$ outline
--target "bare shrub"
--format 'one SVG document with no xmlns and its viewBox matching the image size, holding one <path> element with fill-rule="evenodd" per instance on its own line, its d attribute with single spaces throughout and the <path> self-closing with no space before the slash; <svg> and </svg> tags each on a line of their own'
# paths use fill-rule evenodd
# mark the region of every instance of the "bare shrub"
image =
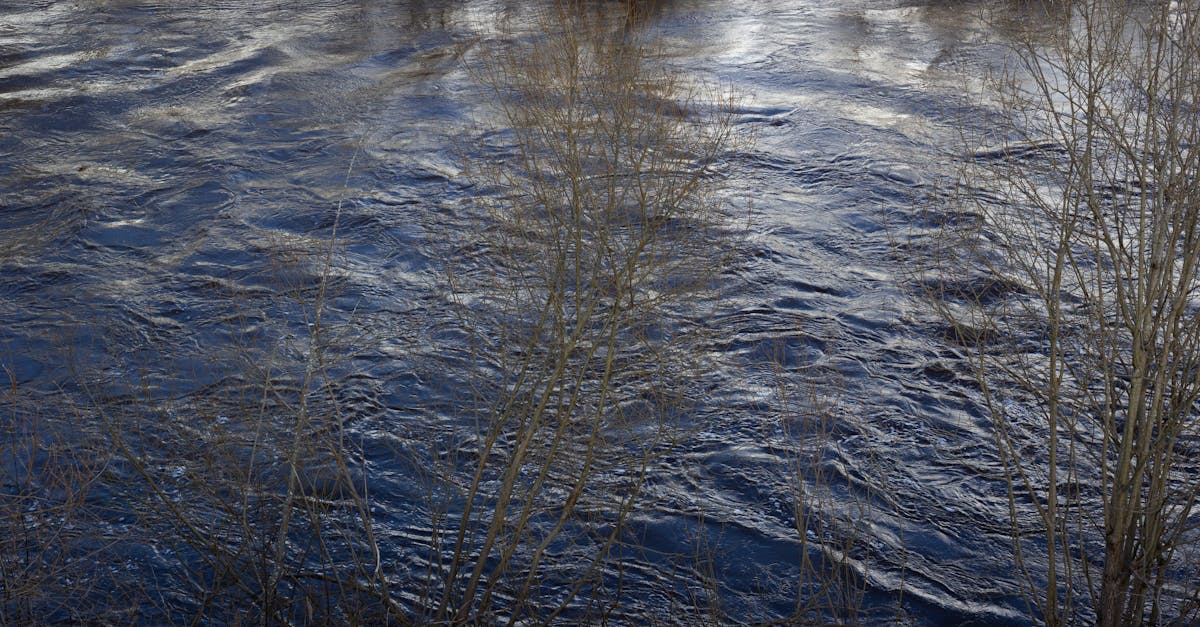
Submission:
<svg viewBox="0 0 1200 627">
<path fill-rule="evenodd" d="M 443 466 L 441 480 L 447 504 L 436 542 L 443 550 L 433 568 L 438 589 L 418 611 L 421 620 L 458 623 L 496 620 L 549 622 L 562 617 L 601 621 L 618 609 L 627 591 L 622 560 L 631 518 L 638 517 L 648 473 L 687 429 L 688 410 L 705 395 L 698 378 L 707 366 L 695 338 L 731 240 L 720 201 L 713 195 L 720 156 L 734 141 L 730 93 L 688 83 L 627 23 L 628 16 L 564 2 L 538 18 L 538 32 L 499 48 L 483 47 L 474 70 L 496 95 L 501 129 L 466 162 L 467 176 L 484 194 L 474 200 L 481 217 L 469 234 L 448 235 L 466 243 L 453 256 L 470 260 L 451 264 L 446 288 L 471 352 L 465 374 L 472 395 L 459 422 L 459 441 L 469 443 L 470 456 Z"/>
<path fill-rule="evenodd" d="M 1052 625 L 1092 620 L 1107 625 L 1190 623 L 1197 621 L 1196 500 L 1200 485 L 1196 454 L 1200 425 L 1200 234 L 1200 4 L 1193 0 L 1149 3 L 1085 0 L 1047 6 L 1047 33 L 1015 48 L 1016 68 L 998 86 L 998 101 L 1011 123 L 984 140 L 1001 146 L 978 151 L 965 169 L 953 208 L 961 218 L 944 227 L 942 279 L 930 285 L 963 285 L 965 289 L 939 290 L 934 300 L 951 325 L 973 364 L 1007 477 L 1016 563 L 1038 618 Z M 962 276 L 963 267 L 977 272 L 975 280 L 944 279 Z"/>
<path fill-rule="evenodd" d="M 843 417 L 838 400 L 827 396 L 825 390 L 813 390 L 807 403 L 792 411 L 802 418 L 800 424 L 784 426 L 794 445 L 794 449 L 780 456 L 787 461 L 787 471 L 794 487 L 792 498 L 795 532 L 799 542 L 800 570 L 795 607 L 787 622 L 817 625 L 830 623 L 847 625 L 862 624 L 869 563 L 864 558 L 874 506 L 869 485 L 856 485 L 848 476 L 844 494 L 837 489 L 838 478 L 830 466 L 830 455 L 838 449 L 838 440 L 834 432 L 835 422 Z M 782 384 L 779 393 L 786 407 L 797 408 L 798 402 Z"/>
<path fill-rule="evenodd" d="M 95 446 L 67 416 L 45 417 L 42 407 L 49 398 L 21 386 L 10 368 L 0 366 L 7 379 L 0 393 L 0 624 L 23 624 L 91 620 L 101 617 L 121 620 L 111 605 L 117 590 L 113 580 L 98 572 L 93 564 L 112 560 L 116 541 L 104 521 L 105 504 L 95 502 L 104 496 L 99 482 L 110 457 Z"/>
<path fill-rule="evenodd" d="M 196 621 L 231 623 L 374 623 L 392 611 L 360 462 L 347 434 L 341 402 L 345 358 L 361 341 L 342 313 L 330 313 L 339 234 L 336 218 L 328 239 L 313 238 L 295 247 L 271 241 L 281 266 L 269 270 L 279 283 L 270 302 L 251 302 L 237 295 L 217 295 L 229 301 L 230 313 L 225 319 L 228 345 L 210 348 L 202 372 L 174 372 L 162 364 L 135 364 L 123 347 L 111 346 L 111 375 L 96 364 L 78 364 L 77 380 L 86 398 L 79 411 L 100 426 L 103 441 L 116 455 L 104 479 L 124 508 L 137 515 L 137 540 L 170 557 L 169 572 L 160 573 L 159 589 L 145 599 L 170 621 L 192 615 Z M 142 348 L 152 361 L 153 347 Z"/>
</svg>

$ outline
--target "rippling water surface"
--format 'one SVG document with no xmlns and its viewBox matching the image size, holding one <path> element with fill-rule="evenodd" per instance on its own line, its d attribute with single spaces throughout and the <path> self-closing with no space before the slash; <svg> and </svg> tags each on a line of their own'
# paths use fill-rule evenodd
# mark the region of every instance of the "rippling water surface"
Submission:
<svg viewBox="0 0 1200 627">
<path fill-rule="evenodd" d="M 339 370 L 342 413 L 365 454 L 376 522 L 389 561 L 401 569 L 424 533 L 413 509 L 420 496 L 413 470 L 384 452 L 429 447 L 428 431 L 454 413 L 454 383 L 429 374 L 461 348 L 437 290 L 447 244 L 434 236 L 468 220 L 473 189 L 462 179 L 462 156 L 489 124 L 491 96 L 467 69 L 480 43 L 497 36 L 497 24 L 521 12 L 524 3 L 391 0 L 153 2 L 66 0 L 0 3 L 0 360 L 6 378 L 46 414 L 70 411 L 64 397 L 151 398 L 199 406 L 212 389 L 237 390 L 236 348 L 302 337 L 312 319 L 304 304 L 319 283 L 320 257 L 336 223 L 340 240 L 329 316 L 364 336 Z M 749 620 L 787 614 L 797 554 L 789 481 L 778 465 L 791 444 L 779 418 L 788 411 L 773 392 L 779 384 L 835 384 L 838 407 L 829 459 L 834 495 L 852 478 L 859 497 L 872 500 L 870 541 L 859 554 L 876 607 L 900 604 L 919 624 L 1028 622 L 1012 576 L 1004 487 L 986 419 L 941 328 L 903 285 L 904 257 L 892 243 L 897 228 L 913 230 L 915 211 L 950 175 L 963 123 L 981 120 L 964 100 L 1002 56 L 976 16 L 985 3 L 887 0 L 684 0 L 662 3 L 643 27 L 664 35 L 671 62 L 699 78 L 730 84 L 742 97 L 734 122 L 758 141 L 730 156 L 729 201 L 753 209 L 743 253 L 722 278 L 723 297 L 711 324 L 719 392 L 697 419 L 695 433 L 653 470 L 647 487 L 654 506 L 636 521 L 649 548 L 662 554 L 693 552 L 695 534 L 706 529 L 718 556 L 717 573 L 735 616 Z M 171 570 L 165 547 L 131 545 L 120 568 L 146 578 Z M 195 414 L 216 424 L 228 418 L 219 401 Z M 279 351 L 303 353 L 303 344 L 283 342 Z"/>
</svg>

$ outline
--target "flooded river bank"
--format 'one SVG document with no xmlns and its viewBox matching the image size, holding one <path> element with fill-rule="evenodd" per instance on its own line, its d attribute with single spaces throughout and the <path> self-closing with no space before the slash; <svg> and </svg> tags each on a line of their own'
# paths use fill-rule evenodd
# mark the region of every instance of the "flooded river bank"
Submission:
<svg viewBox="0 0 1200 627">
<path fill-rule="evenodd" d="M 214 437 L 243 438 L 238 413 L 268 404 L 261 380 L 283 407 L 297 407 L 309 387 L 319 391 L 305 411 L 337 414 L 325 432 L 355 451 L 348 471 L 370 506 L 349 520 L 371 519 L 377 564 L 401 604 L 422 605 L 410 582 L 432 559 L 431 487 L 420 459 L 437 459 L 449 441 L 466 457 L 471 446 L 448 435 L 464 410 L 463 381 L 452 376 L 476 351 L 445 295 L 447 268 L 473 269 L 470 242 L 447 242 L 447 233 L 469 233 L 481 196 L 495 194 L 463 171 L 488 146 L 504 148 L 493 92 L 475 72 L 482 51 L 519 34 L 526 3 L 395 0 L 171 3 L 45 0 L 0 4 L 0 357 L 6 387 L 8 494 L 21 492 L 22 470 L 56 458 L 26 439 L 43 424 L 72 423 L 45 429 L 69 443 L 104 436 L 104 424 L 138 425 L 126 444 L 157 463 L 192 520 L 222 521 L 212 534 L 259 528 L 278 513 L 228 518 L 229 495 L 188 502 Z M 707 396 L 692 407 L 685 436 L 645 471 L 645 505 L 631 513 L 631 538 L 620 558 L 624 615 L 685 622 L 705 609 L 679 580 L 699 581 L 705 567 L 730 620 L 753 622 L 785 617 L 794 609 L 799 567 L 793 462 L 816 389 L 831 405 L 821 457 L 830 516 L 855 503 L 869 507 L 852 563 L 866 583 L 865 608 L 923 624 L 1027 624 L 1030 620 L 1013 574 L 1005 485 L 986 416 L 943 326 L 907 285 L 896 229 L 911 233 L 966 149 L 961 138 L 985 120 L 974 108 L 988 71 L 1003 62 L 1003 33 L 983 24 L 981 10 L 1018 25 L 1021 11 L 968 2 L 682 0 L 662 3 L 638 26 L 662 41 L 661 55 L 684 76 L 733 89 L 732 129 L 755 138 L 723 156 L 720 199 L 747 224 L 706 315 Z M 71 466 L 99 488 L 83 499 L 97 508 L 70 528 L 103 530 L 99 537 L 65 534 L 63 561 L 93 560 L 104 574 L 66 569 L 74 577 L 121 583 L 119 592 L 90 586 L 80 595 L 100 607 L 139 597 L 137 616 L 182 619 L 199 611 L 193 591 L 223 576 L 192 543 L 155 542 L 171 525 L 131 504 L 159 497 L 133 479 L 147 469 L 114 460 L 101 467 Z M 312 367 L 313 328 L 329 328 L 330 363 Z M 49 611 L 66 620 L 72 585 L 55 579 Z M 328 306 L 318 313 L 313 305 L 328 283 Z M 308 495 L 337 501 L 337 487 Z M 267 438 L 286 442 L 290 431 L 281 426 Z M 695 565 L 698 545 L 713 557 Z M 562 582 L 541 581 L 551 597 Z"/>
</svg>

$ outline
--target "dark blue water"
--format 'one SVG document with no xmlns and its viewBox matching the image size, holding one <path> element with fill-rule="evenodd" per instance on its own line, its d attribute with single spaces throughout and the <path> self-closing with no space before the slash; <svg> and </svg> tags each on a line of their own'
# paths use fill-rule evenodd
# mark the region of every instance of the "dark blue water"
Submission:
<svg viewBox="0 0 1200 627">
<path fill-rule="evenodd" d="M 525 3 L 394 0 L 155 2 L 0 2 L 0 365 L 6 387 L 6 494 L 15 494 L 29 456 L 20 439 L 41 427 L 71 443 L 103 439 L 106 425 L 138 425 L 127 444 L 152 458 L 195 520 L 223 520 L 220 499 L 190 496 L 188 478 L 211 478 L 206 455 L 247 434 L 239 418 L 251 406 L 293 411 L 309 388 L 331 432 L 356 451 L 351 472 L 371 495 L 372 524 L 391 585 L 407 591 L 430 558 L 429 494 L 422 459 L 436 459 L 453 440 L 471 348 L 446 299 L 446 270 L 475 267 L 472 246 L 447 234 L 469 233 L 480 189 L 464 177 L 463 164 L 494 129 L 493 95 L 470 70 L 479 50 L 520 22 Z M 649 468 L 645 502 L 630 522 L 642 546 L 625 552 L 627 612 L 683 622 L 696 611 L 680 580 L 695 580 L 697 541 L 712 550 L 711 572 L 730 620 L 754 622 L 785 616 L 795 604 L 799 547 L 792 506 L 797 477 L 789 469 L 812 411 L 809 391 L 834 403 L 820 460 L 826 475 L 821 512 L 835 518 L 865 504 L 852 564 L 868 585 L 865 604 L 879 621 L 903 614 L 919 624 L 1027 623 L 1011 565 L 1006 495 L 986 416 L 974 402 L 969 377 L 943 328 L 905 285 L 905 250 L 894 245 L 898 230 L 921 233 L 919 216 L 964 150 L 960 130 L 981 120 L 971 97 L 1001 53 L 970 2 L 797 1 L 665 2 L 640 27 L 661 36 L 670 62 L 695 79 L 730 85 L 740 97 L 733 124 L 757 141 L 727 156 L 722 198 L 751 219 L 737 254 L 720 278 L 720 300 L 703 323 L 710 332 L 710 396 L 694 409 L 687 437 Z M 74 581 L 104 581 L 82 593 L 60 578 L 47 580 L 48 595 L 83 598 L 105 612 L 132 599 L 143 617 L 191 616 L 195 544 L 162 542 L 169 524 L 142 511 L 136 469 L 118 458 L 81 474 L 95 479 L 94 512 L 75 522 L 64 546 L 95 567 L 67 569 Z M 310 368 L 315 324 L 331 362 L 314 375 Z M 328 306 L 318 315 L 314 307 L 323 281 L 330 285 Z M 263 381 L 272 381 L 277 398 L 260 399 Z"/>
</svg>

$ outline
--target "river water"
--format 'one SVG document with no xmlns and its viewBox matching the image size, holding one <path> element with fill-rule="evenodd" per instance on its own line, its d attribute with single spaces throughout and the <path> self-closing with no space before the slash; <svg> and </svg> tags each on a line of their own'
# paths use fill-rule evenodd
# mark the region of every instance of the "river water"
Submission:
<svg viewBox="0 0 1200 627">
<path fill-rule="evenodd" d="M 353 439 L 362 449 L 385 561 L 403 573 L 409 544 L 420 542 L 414 469 L 381 451 L 423 449 L 423 430 L 454 411 L 450 381 L 439 381 L 430 360 L 461 348 L 436 294 L 446 247 L 433 236 L 463 221 L 471 191 L 462 180 L 462 153 L 486 130 L 489 93 L 467 68 L 475 48 L 526 3 L 399 0 L 247 1 L 11 0 L 0 2 L 0 349 L 12 416 L 80 414 L 81 398 L 152 399 L 220 425 L 230 412 L 214 390 L 238 390 L 237 348 L 302 336 L 311 321 L 305 298 L 320 281 L 320 257 L 336 221 L 341 244 L 332 272 L 336 289 L 327 315 L 368 337 L 340 369 L 339 406 Z M 700 426 L 650 473 L 648 506 L 636 523 L 655 554 L 690 553 L 697 527 L 707 528 L 730 620 L 754 621 L 788 614 L 797 550 L 784 452 L 792 444 L 779 419 L 789 411 L 773 392 L 781 382 L 801 390 L 815 384 L 837 398 L 827 459 L 835 503 L 869 500 L 868 531 L 854 553 L 876 612 L 901 612 L 919 624 L 1023 624 L 1030 621 L 1013 574 L 1004 487 L 986 416 L 973 401 L 968 378 L 942 328 L 904 281 L 905 257 L 894 241 L 932 225 L 919 219 L 965 149 L 963 137 L 984 123 L 975 103 L 987 72 L 1002 62 L 1004 30 L 984 26 L 980 11 L 1020 29 L 1021 9 L 941 0 L 683 0 L 661 3 L 641 26 L 663 36 L 670 61 L 694 77 L 729 85 L 741 96 L 734 123 L 757 138 L 753 146 L 729 156 L 731 172 L 721 193 L 752 216 L 741 254 L 722 279 L 722 299 L 713 320 L 718 401 L 696 418 Z M 177 561 L 165 547 L 129 541 L 110 567 L 150 588 L 184 586 Z M 648 614 L 669 618 L 647 574 L 629 585 Z M 115 543 L 126 543 L 115 529 L 135 523 L 113 513 Z M 304 344 L 282 342 L 278 351 L 304 353 Z"/>
</svg>

